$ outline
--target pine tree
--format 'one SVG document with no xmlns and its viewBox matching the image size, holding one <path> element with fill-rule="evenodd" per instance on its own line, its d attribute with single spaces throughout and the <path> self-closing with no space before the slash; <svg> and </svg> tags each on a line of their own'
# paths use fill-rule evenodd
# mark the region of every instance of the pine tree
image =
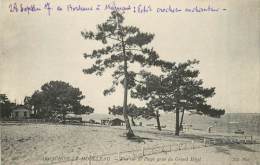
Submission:
<svg viewBox="0 0 260 165">
<path fill-rule="evenodd" d="M 206 99 L 215 96 L 215 88 L 204 88 L 202 80 L 197 78 L 200 71 L 192 69 L 194 64 L 198 64 L 200 61 L 194 60 L 178 64 L 171 68 L 162 68 L 163 75 L 157 76 L 151 73 L 143 71 L 141 74 L 143 78 L 143 81 L 136 85 L 134 89 L 133 88 L 131 92 L 131 96 L 143 100 L 148 100 L 149 104 L 155 108 L 160 109 L 164 111 L 171 111 L 176 113 L 176 124 L 175 135 L 179 135 L 181 123 L 179 117 L 180 111 L 182 110 L 182 121 L 184 114 L 184 110 L 195 110 L 199 113 L 207 115 L 214 117 L 219 117 L 225 113 L 225 111 L 221 109 L 216 109 L 212 107 L 206 103 Z"/>
<path fill-rule="evenodd" d="M 68 83 L 61 81 L 51 81 L 47 83 L 46 83 L 41 86 L 41 90 L 36 90 L 30 97 L 26 96 L 24 100 L 25 106 L 34 111 L 34 117 L 39 118 L 48 118 L 57 117 L 54 115 L 58 114 L 62 114 L 63 116 L 63 120 L 65 120 L 65 117 L 68 112 L 72 112 L 76 114 L 89 113 L 93 113 L 94 109 L 88 106 L 85 106 L 81 105 L 80 101 L 85 97 L 82 93 L 79 88 L 74 87 Z"/>
<path fill-rule="evenodd" d="M 128 26 L 124 25 L 124 19 L 123 15 L 116 11 L 113 11 L 108 19 L 103 23 L 97 25 L 97 32 L 87 31 L 82 31 L 81 33 L 84 38 L 99 41 L 106 47 L 97 50 L 93 50 L 91 54 L 84 54 L 85 58 L 94 60 L 94 64 L 89 68 L 82 70 L 86 74 L 91 74 L 95 73 L 96 75 L 101 76 L 106 69 L 111 68 L 115 68 L 113 74 L 112 73 L 113 78 L 112 87 L 104 91 L 104 95 L 108 95 L 115 91 L 116 87 L 121 82 L 123 82 L 124 91 L 123 106 L 123 115 L 125 120 L 127 133 L 127 137 L 130 138 L 134 136 L 134 134 L 131 128 L 127 114 L 128 90 L 135 86 L 135 81 L 132 81 L 136 75 L 136 72 L 129 70 L 129 65 L 133 63 L 139 63 L 141 67 L 150 66 L 154 65 L 155 66 L 165 65 L 165 67 L 170 67 L 171 65 L 162 61 L 158 59 L 158 54 L 151 48 L 146 46 L 154 39 L 154 34 L 142 32 L 137 27 L 133 26 Z"/>
</svg>

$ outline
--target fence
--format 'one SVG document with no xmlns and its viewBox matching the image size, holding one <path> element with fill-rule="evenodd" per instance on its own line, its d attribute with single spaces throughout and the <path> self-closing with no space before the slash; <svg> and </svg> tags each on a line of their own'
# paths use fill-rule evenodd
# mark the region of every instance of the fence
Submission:
<svg viewBox="0 0 260 165">
<path fill-rule="evenodd" d="M 104 158 L 108 157 L 110 158 L 109 162 L 114 164 L 115 163 L 120 161 L 129 160 L 136 160 L 143 157 L 162 153 L 166 153 L 182 151 L 187 150 L 193 150 L 206 147 L 210 147 L 215 145 L 232 144 L 242 143 L 245 144 L 252 144 L 256 143 L 256 140 L 252 138 L 254 137 L 252 136 L 223 136 L 219 138 L 202 138 L 197 141 L 192 140 L 189 142 L 164 145 L 149 147 L 141 146 L 140 149 L 131 150 L 125 151 L 118 149 L 118 151 L 113 153 L 97 154 L 92 154 L 87 156 L 84 161 L 88 161 L 88 165 L 93 165 L 100 164 L 100 161 L 96 161 L 95 159 L 100 158 Z M 51 163 L 55 164 L 55 161 Z M 60 163 L 62 162 L 58 162 L 56 163 Z"/>
<path fill-rule="evenodd" d="M 0 122 L 4 124 L 7 123 L 7 124 L 20 123 L 24 124 L 26 123 L 31 124 L 29 123 L 39 124 L 50 123 L 54 124 L 58 124 L 60 123 L 56 121 L 51 119 L 12 119 L 14 120 L 10 119 L 8 120 L 4 120 Z"/>
<path fill-rule="evenodd" d="M 31 119 L 15 119 L 1 120 L 1 123 L 8 123 L 6 124 L 11 123 L 9 124 L 16 123 L 30 123 L 41 124 L 45 123 L 49 124 L 47 123 L 56 124 L 60 124 L 77 125 L 86 126 L 90 126 L 103 127 L 108 125 L 103 125 L 90 123 L 73 120 L 65 120 L 65 122 L 64 124 L 61 120 L 47 119 L 33 119 L 29 118 Z"/>
<path fill-rule="evenodd" d="M 252 136 L 223 136 L 225 137 L 217 138 L 202 138 L 198 141 L 200 142 L 194 142 L 196 141 L 192 140 L 189 142 L 173 144 L 150 147 L 146 147 L 142 146 L 141 149 L 137 150 L 127 151 L 121 151 L 123 152 L 118 151 L 117 156 L 117 160 L 122 160 L 119 158 L 124 157 L 132 157 L 130 156 L 137 157 L 141 157 L 155 154 L 164 153 L 175 151 L 186 150 L 191 150 L 200 148 L 205 147 L 209 147 L 214 145 L 231 144 L 241 143 L 246 144 L 252 144 L 256 143 L 256 140 L 252 138 L 254 137 Z"/>
</svg>

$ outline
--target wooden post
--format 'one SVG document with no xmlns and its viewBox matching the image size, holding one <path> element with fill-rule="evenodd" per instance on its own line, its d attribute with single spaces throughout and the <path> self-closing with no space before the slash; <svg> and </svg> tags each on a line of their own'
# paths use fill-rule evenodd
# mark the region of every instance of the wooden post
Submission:
<svg viewBox="0 0 260 165">
<path fill-rule="evenodd" d="M 144 153 L 144 146 L 142 146 L 142 156 L 146 155 Z"/>
<path fill-rule="evenodd" d="M 120 150 L 118 146 L 118 153 L 117 157 L 118 155 L 118 160 L 120 160 Z"/>
<path fill-rule="evenodd" d="M 194 140 L 192 140 L 192 149 L 194 149 Z"/>
<path fill-rule="evenodd" d="M 223 144 L 226 143 L 225 136 L 222 136 L 222 142 Z"/>
<path fill-rule="evenodd" d="M 171 145 L 169 146 L 170 148 L 170 153 L 171 151 Z"/>
<path fill-rule="evenodd" d="M 164 144 L 162 147 L 162 152 L 164 152 Z"/>
<path fill-rule="evenodd" d="M 238 137 L 237 138 L 236 136 L 236 141 L 239 145 L 240 141 Z"/>
<path fill-rule="evenodd" d="M 178 149 L 181 150 L 181 143 L 178 143 Z"/>
<path fill-rule="evenodd" d="M 206 148 L 206 138 L 204 138 L 204 145 Z"/>
<path fill-rule="evenodd" d="M 133 150 L 132 155 L 133 153 L 133 158 L 137 157 L 136 156 L 135 152 Z M 138 156 L 138 155 L 137 154 L 137 156 Z"/>
<path fill-rule="evenodd" d="M 247 143 L 247 139 L 245 135 L 244 143 L 246 144 Z"/>
<path fill-rule="evenodd" d="M 253 144 L 253 136 L 251 134 L 250 138 L 251 140 L 251 144 Z"/>
<path fill-rule="evenodd" d="M 91 165 L 91 154 L 89 154 L 89 165 Z"/>
</svg>

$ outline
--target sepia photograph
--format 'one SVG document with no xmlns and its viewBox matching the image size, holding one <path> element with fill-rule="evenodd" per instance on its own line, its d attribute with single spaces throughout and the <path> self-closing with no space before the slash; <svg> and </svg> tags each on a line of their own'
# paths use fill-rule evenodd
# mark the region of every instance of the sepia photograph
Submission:
<svg viewBox="0 0 260 165">
<path fill-rule="evenodd" d="M 158 165 L 260 165 L 260 0 L 133 0 L 58 0 L 1 0 L 0 5 L 0 94 L 1 164 L 6 165 Z"/>
</svg>

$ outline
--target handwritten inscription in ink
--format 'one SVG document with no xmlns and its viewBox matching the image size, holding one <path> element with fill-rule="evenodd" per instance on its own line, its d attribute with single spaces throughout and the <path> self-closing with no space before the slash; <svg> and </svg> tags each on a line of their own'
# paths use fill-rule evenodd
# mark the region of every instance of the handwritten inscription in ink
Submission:
<svg viewBox="0 0 260 165">
<path fill-rule="evenodd" d="M 45 2 L 41 4 L 26 4 L 15 2 L 9 4 L 9 12 L 15 14 L 26 14 L 28 15 L 38 13 L 49 15 L 65 12 L 70 13 L 82 13 L 105 12 L 109 11 L 110 12 L 115 10 L 123 12 L 130 12 L 136 14 L 145 14 L 154 13 L 160 15 L 166 14 L 189 13 L 209 13 L 224 12 L 228 9 L 215 7 L 210 5 L 206 6 L 201 6 L 181 7 L 175 6 L 170 4 L 165 6 L 153 6 L 149 4 L 131 4 L 119 5 L 114 2 L 105 4 L 101 4 L 91 5 L 73 3 L 63 4 L 56 4 L 58 3 L 53 4 L 50 2 Z"/>
</svg>

